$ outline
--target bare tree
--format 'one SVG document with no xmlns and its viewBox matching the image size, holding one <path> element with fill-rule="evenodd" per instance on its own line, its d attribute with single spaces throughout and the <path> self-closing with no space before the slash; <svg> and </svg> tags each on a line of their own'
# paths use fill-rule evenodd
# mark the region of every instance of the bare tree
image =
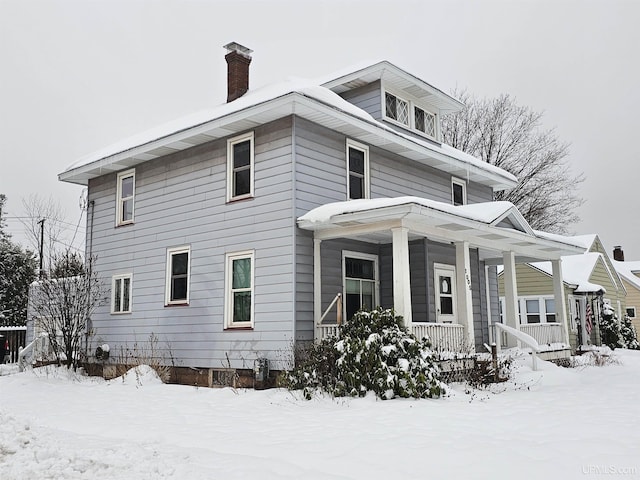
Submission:
<svg viewBox="0 0 640 480">
<path fill-rule="evenodd" d="M 36 323 L 36 329 L 47 334 L 52 350 L 59 362 L 64 364 L 69 368 L 77 368 L 84 358 L 83 343 L 86 351 L 86 339 L 90 331 L 90 318 L 95 309 L 107 302 L 106 288 L 95 271 L 95 258 L 89 259 L 85 264 L 82 272 L 77 275 L 77 266 L 73 265 L 73 255 L 67 250 L 62 257 L 56 257 L 55 262 L 59 266 L 64 265 L 66 257 L 68 264 L 68 272 L 74 275 L 42 280 L 34 285 L 30 297 L 30 310 Z"/>
<path fill-rule="evenodd" d="M 542 129 L 541 122 L 543 114 L 519 105 L 508 94 L 492 99 L 479 99 L 463 90 L 451 92 L 467 106 L 461 112 L 443 117 L 442 128 L 444 142 L 511 173 L 517 177 L 518 185 L 511 190 L 496 192 L 495 199 L 509 201 L 516 205 L 533 229 L 559 233 L 567 233 L 569 225 L 579 220 L 576 210 L 583 202 L 576 188 L 584 179 L 582 174 L 574 175 L 566 161 L 569 145 L 558 139 L 553 129 Z"/>
<path fill-rule="evenodd" d="M 38 252 L 40 247 L 41 237 L 41 227 L 40 222 L 44 219 L 44 266 L 45 271 L 51 270 L 52 260 L 60 249 L 58 245 L 65 228 L 65 214 L 59 202 L 52 197 L 45 198 L 37 194 L 31 194 L 27 198 L 23 198 L 22 202 L 25 213 L 25 217 L 21 221 L 25 227 L 25 231 L 29 244 L 34 251 Z"/>
</svg>

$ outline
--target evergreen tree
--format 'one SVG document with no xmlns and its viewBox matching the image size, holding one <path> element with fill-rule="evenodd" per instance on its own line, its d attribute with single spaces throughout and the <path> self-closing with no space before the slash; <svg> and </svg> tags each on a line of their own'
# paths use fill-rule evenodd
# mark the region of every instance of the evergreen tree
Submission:
<svg viewBox="0 0 640 480">
<path fill-rule="evenodd" d="M 614 310 L 609 303 L 602 303 L 601 311 L 602 311 L 601 317 L 599 322 L 602 344 L 608 346 L 612 349 L 618 348 L 626 346 L 621 335 L 620 323 L 616 315 Z"/>
<path fill-rule="evenodd" d="M 621 336 L 626 348 L 631 349 L 640 349 L 640 343 L 638 342 L 637 333 L 635 329 L 629 316 L 625 315 L 622 320 L 620 328 Z"/>
<path fill-rule="evenodd" d="M 18 245 L 12 242 L 9 237 L 1 236 L 0 241 L 0 325 L 25 325 L 26 321 L 29 285 L 35 280 L 37 263 L 35 256 L 32 252 L 23 249 Z"/>
</svg>

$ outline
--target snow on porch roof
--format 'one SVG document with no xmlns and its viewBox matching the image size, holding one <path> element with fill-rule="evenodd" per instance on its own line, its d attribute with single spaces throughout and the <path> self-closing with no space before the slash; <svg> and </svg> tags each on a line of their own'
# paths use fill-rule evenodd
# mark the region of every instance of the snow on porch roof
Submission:
<svg viewBox="0 0 640 480">
<path fill-rule="evenodd" d="M 466 178 L 497 190 L 514 187 L 517 181 L 514 175 L 445 144 L 437 144 L 406 134 L 372 118 L 368 113 L 345 100 L 336 93 L 312 81 L 301 79 L 290 79 L 284 82 L 249 91 L 237 100 L 198 112 L 129 138 L 87 156 L 72 164 L 59 175 L 59 180 L 84 185 L 92 178 L 133 167 L 146 161 L 164 156 L 215 140 L 227 137 L 253 129 L 260 125 L 291 115 L 295 115 L 340 131 L 350 137 L 462 178 Z"/>
<path fill-rule="evenodd" d="M 483 249 L 483 259 L 499 258 L 503 251 L 513 251 L 522 258 L 552 260 L 564 255 L 583 253 L 582 247 L 569 243 L 540 236 L 531 228 L 514 205 L 509 202 L 489 202 L 458 206 L 418 197 L 404 197 L 355 200 L 327 204 L 316 208 L 298 218 L 298 227 L 316 232 L 315 237 L 321 239 L 348 237 L 358 237 L 365 241 L 389 242 L 389 229 L 400 226 L 408 227 L 412 234 L 446 242 L 468 241 L 470 245 Z"/>
<path fill-rule="evenodd" d="M 606 289 L 601 285 L 593 283 L 589 281 L 591 275 L 599 259 L 603 259 L 603 264 L 608 272 L 608 268 L 603 258 L 601 253 L 595 252 L 588 252 L 581 255 L 568 255 L 562 257 L 562 266 L 563 280 L 567 283 L 576 286 L 575 292 L 580 293 L 593 293 L 601 291 L 606 292 Z M 530 265 L 552 277 L 552 266 L 550 262 L 535 262 Z"/>
</svg>

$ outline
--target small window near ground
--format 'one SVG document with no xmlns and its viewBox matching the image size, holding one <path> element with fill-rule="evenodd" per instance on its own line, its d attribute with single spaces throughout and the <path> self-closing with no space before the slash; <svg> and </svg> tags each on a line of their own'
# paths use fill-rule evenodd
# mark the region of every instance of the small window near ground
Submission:
<svg viewBox="0 0 640 480">
<path fill-rule="evenodd" d="M 190 247 L 180 247 L 167 250 L 167 268 L 166 305 L 177 305 L 188 304 L 189 300 L 189 283 L 190 261 Z"/>
<path fill-rule="evenodd" d="M 348 199 L 362 199 L 369 198 L 369 154 L 368 147 L 351 140 L 347 140 L 347 158 L 348 180 Z"/>
<path fill-rule="evenodd" d="M 251 131 L 250 133 L 229 139 L 227 143 L 227 201 L 253 197 L 254 173 L 254 135 Z"/>
<path fill-rule="evenodd" d="M 453 205 L 464 205 L 467 203 L 466 192 L 466 182 L 463 180 L 452 178 L 452 201 Z"/>
<path fill-rule="evenodd" d="M 116 224 L 118 226 L 133 223 L 134 219 L 134 204 L 135 182 L 135 170 L 128 170 L 117 175 L 117 202 L 116 209 L 117 213 Z"/>
<path fill-rule="evenodd" d="M 628 317 L 632 318 L 636 318 L 636 307 L 627 307 L 626 309 L 626 313 Z"/>
<path fill-rule="evenodd" d="M 229 328 L 239 328 L 253 327 L 254 321 L 254 295 L 253 291 L 254 281 L 254 251 L 244 251 L 246 252 L 231 253 L 226 255 L 226 292 L 225 296 L 226 302 L 226 326 Z"/>
<path fill-rule="evenodd" d="M 409 116 L 409 103 L 386 91 L 385 96 L 385 113 L 386 117 L 408 126 L 410 125 Z"/>
<path fill-rule="evenodd" d="M 112 292 L 111 313 L 131 313 L 131 300 L 132 278 L 132 274 L 124 274 L 120 275 L 112 276 Z"/>
</svg>

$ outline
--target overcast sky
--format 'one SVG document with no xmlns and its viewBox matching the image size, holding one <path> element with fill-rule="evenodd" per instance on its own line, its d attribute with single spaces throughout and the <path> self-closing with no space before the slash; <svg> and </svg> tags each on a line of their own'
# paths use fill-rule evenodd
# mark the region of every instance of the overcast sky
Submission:
<svg viewBox="0 0 640 480">
<path fill-rule="evenodd" d="M 252 1 L 52 1 L 0 0 L 0 192 L 8 196 L 7 212 L 13 217 L 23 216 L 22 199 L 32 193 L 54 196 L 64 207 L 69 224 L 78 223 L 80 187 L 59 182 L 56 175 L 79 158 L 133 134 L 226 100 L 225 44 L 234 40 L 254 50 L 250 78 L 251 89 L 292 76 L 314 78 L 366 60 L 386 59 L 445 91 L 460 86 L 479 96 L 494 97 L 504 92 L 513 95 L 519 104 L 544 112 L 544 127 L 555 128 L 559 139 L 571 143 L 569 161 L 574 173 L 584 172 L 587 180 L 576 187 L 586 201 L 579 213 L 583 221 L 571 227 L 574 233 L 598 233 L 610 253 L 613 245 L 622 245 L 627 260 L 640 260 L 638 131 L 640 68 L 638 63 L 640 0 L 471 1 Z M 18 240 L 24 227 L 12 217 L 7 225 Z"/>
</svg>

